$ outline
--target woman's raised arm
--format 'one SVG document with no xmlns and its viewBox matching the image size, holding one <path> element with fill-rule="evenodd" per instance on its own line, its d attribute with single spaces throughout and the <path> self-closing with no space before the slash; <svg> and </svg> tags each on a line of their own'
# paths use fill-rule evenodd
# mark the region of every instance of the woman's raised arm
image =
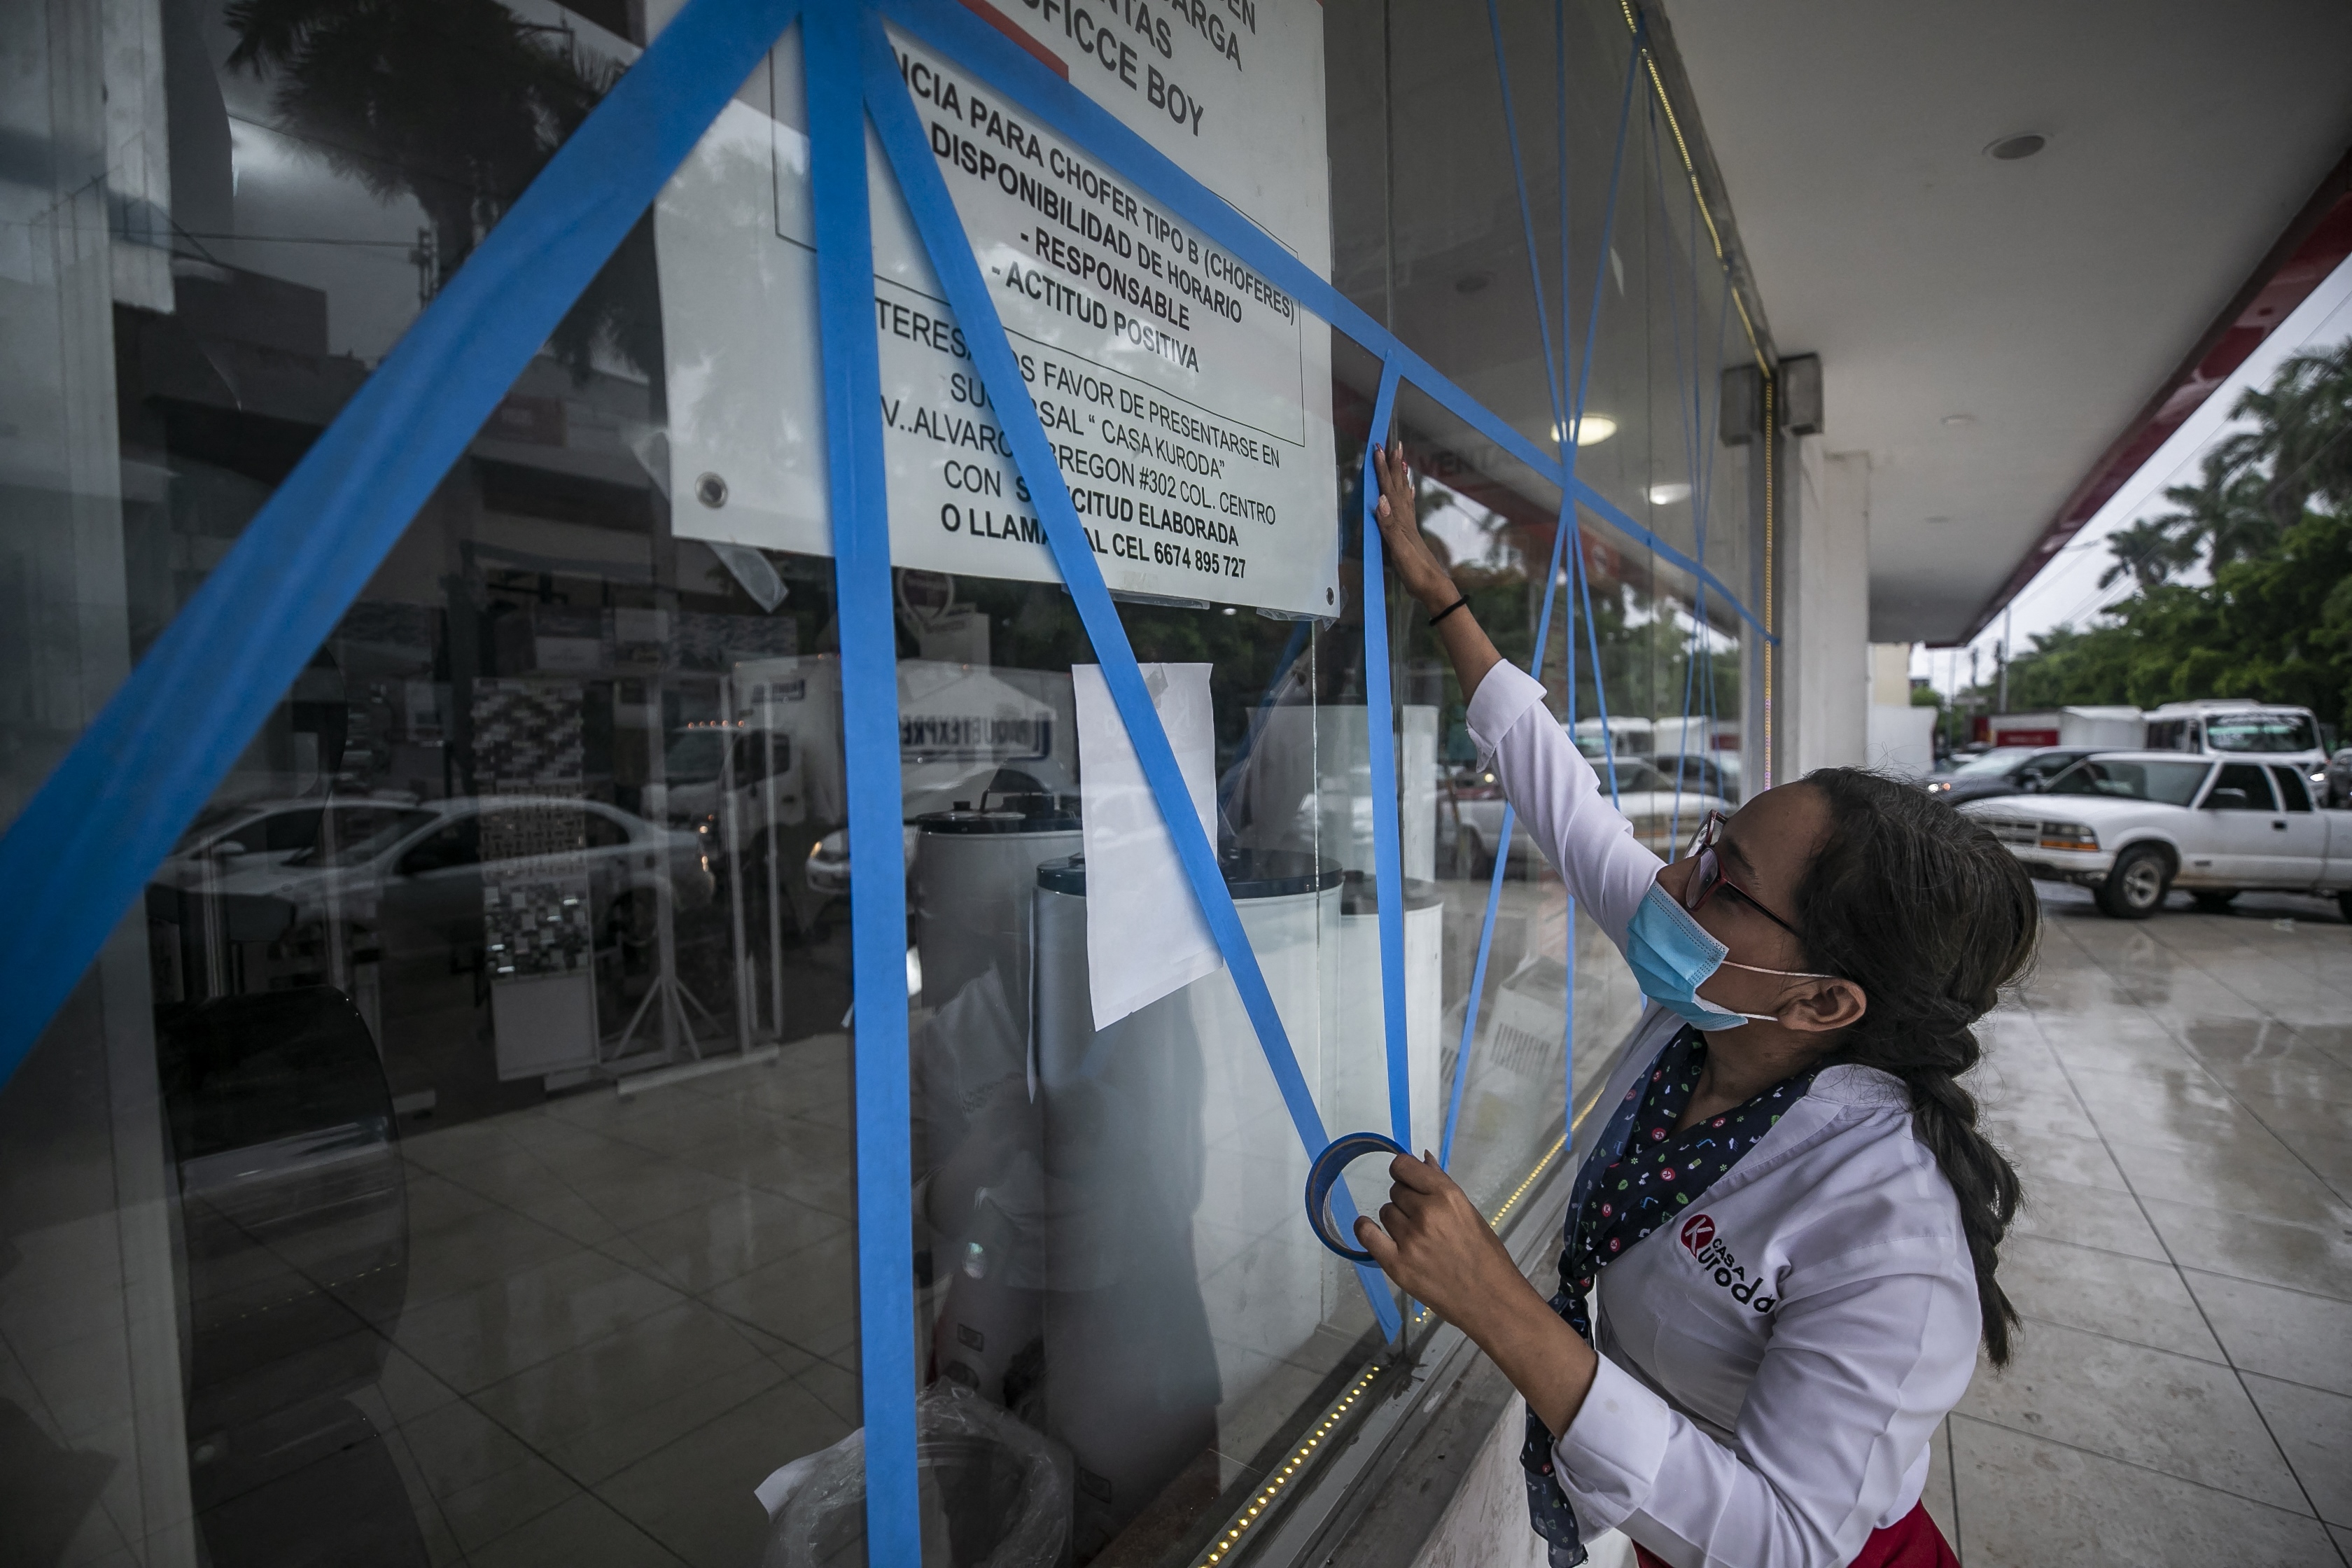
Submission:
<svg viewBox="0 0 2352 1568">
<path fill-rule="evenodd" d="M 1508 666 L 1465 605 L 1455 584 L 1420 535 L 1410 479 L 1399 451 L 1376 447 L 1372 458 L 1381 493 L 1374 510 L 1395 575 L 1433 617 L 1468 703 L 1468 727 L 1483 755 L 1490 756 L 1507 799 L 1587 910 L 1621 948 L 1632 916 L 1655 879 L 1661 861 L 1633 838 L 1631 824 L 1614 809 L 1590 764 L 1541 701 L 1542 687 L 1524 672 Z"/>
</svg>

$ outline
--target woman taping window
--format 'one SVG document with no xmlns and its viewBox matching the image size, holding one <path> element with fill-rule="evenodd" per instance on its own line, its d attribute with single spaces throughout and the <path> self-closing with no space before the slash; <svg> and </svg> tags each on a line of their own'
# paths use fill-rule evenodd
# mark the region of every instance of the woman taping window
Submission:
<svg viewBox="0 0 2352 1568">
<path fill-rule="evenodd" d="M 1391 1278 L 1485 1348 L 1528 1400 L 1530 1514 L 1558 1568 L 1583 1562 L 1582 1538 L 1622 1529 L 1646 1567 L 1925 1568 L 1955 1561 L 1920 1501 L 1934 1430 L 1968 1387 L 1980 1339 L 1995 1365 L 2005 1362 L 2014 1311 L 1995 1279 L 1996 1248 L 2021 1197 L 2015 1173 L 1975 1128 L 1976 1103 L 1958 1080 L 1979 1058 L 1970 1028 L 2032 957 L 2039 909 L 2029 880 L 1998 842 L 1942 803 L 1867 772 L 1825 769 L 1706 822 L 1694 854 L 1666 866 L 1637 843 L 1530 678 L 1504 662 L 1419 534 L 1402 460 L 1380 450 L 1378 513 L 1395 573 L 1436 622 L 1469 702 L 1469 728 L 1509 799 L 1583 907 L 1622 951 L 1652 1003 L 1600 1103 L 1613 1110 L 1580 1168 L 1571 1202 L 1559 1296 L 1540 1300 L 1465 1194 L 1433 1161 L 1397 1157 L 1391 1201 L 1357 1234 Z"/>
</svg>

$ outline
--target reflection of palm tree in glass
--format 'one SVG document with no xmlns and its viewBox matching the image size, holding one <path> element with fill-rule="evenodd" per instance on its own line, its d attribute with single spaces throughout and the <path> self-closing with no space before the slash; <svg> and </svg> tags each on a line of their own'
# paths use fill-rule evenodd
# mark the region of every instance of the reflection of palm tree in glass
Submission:
<svg viewBox="0 0 2352 1568">
<path fill-rule="evenodd" d="M 381 200 L 408 195 L 423 207 L 432 226 L 439 285 L 447 279 L 618 78 L 618 65 L 582 52 L 570 37 L 524 21 L 495 0 L 232 0 L 225 16 L 239 38 L 230 66 L 275 75 L 275 107 L 289 131 L 304 139 L 334 170 L 356 180 Z M 552 335 L 550 346 L 576 376 L 585 379 L 599 341 L 645 374 L 656 372 L 662 361 L 650 219 L 640 221 Z"/>
</svg>

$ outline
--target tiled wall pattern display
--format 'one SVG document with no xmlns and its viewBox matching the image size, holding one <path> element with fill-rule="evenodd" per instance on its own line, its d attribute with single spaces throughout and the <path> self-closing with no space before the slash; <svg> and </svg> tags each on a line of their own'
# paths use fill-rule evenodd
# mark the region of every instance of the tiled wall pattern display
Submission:
<svg viewBox="0 0 2352 1568">
<path fill-rule="evenodd" d="M 497 679 L 475 683 L 473 706 L 478 777 L 484 796 L 520 796 L 515 805 L 482 814 L 480 842 L 486 938 L 493 982 L 586 968 L 593 962 L 593 929 L 583 815 L 558 801 L 579 795 L 583 781 L 582 684 L 570 680 Z"/>
</svg>

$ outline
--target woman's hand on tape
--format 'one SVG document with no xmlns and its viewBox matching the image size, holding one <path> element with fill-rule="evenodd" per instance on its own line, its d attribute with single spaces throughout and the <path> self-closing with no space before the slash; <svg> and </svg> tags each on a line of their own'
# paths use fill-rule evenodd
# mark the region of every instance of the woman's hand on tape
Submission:
<svg viewBox="0 0 2352 1568">
<path fill-rule="evenodd" d="M 1529 1289 L 1504 1245 L 1459 1185 L 1430 1157 L 1396 1156 L 1391 1163 L 1391 1199 L 1381 1209 L 1377 1225 L 1368 1216 L 1356 1221 L 1357 1241 L 1406 1293 L 1466 1331 L 1472 1331 L 1480 1310 L 1516 1285 L 1522 1292 Z"/>
<path fill-rule="evenodd" d="M 1375 447 L 1371 458 L 1381 496 L 1375 504 L 1375 516 L 1387 546 L 1391 565 L 1401 584 L 1433 613 L 1454 602 L 1458 591 L 1447 570 L 1429 546 L 1417 523 L 1414 489 L 1400 447 Z"/>
<path fill-rule="evenodd" d="M 1372 448 L 1372 465 L 1380 493 L 1374 510 L 1394 579 L 1423 605 L 1437 627 L 1439 639 L 1453 665 L 1465 701 L 1474 695 L 1486 676 L 1502 658 L 1476 621 L 1443 561 L 1417 523 L 1414 487 L 1400 447 L 1392 444 Z"/>
<path fill-rule="evenodd" d="M 1580 1410 L 1598 1367 L 1596 1354 L 1537 1292 L 1484 1216 L 1433 1158 L 1399 1155 L 1391 1163 L 1392 1194 L 1375 1222 L 1360 1216 L 1356 1223 L 1357 1239 L 1396 1284 L 1469 1337 L 1496 1363 L 1551 1432 L 1565 1433 Z"/>
</svg>

